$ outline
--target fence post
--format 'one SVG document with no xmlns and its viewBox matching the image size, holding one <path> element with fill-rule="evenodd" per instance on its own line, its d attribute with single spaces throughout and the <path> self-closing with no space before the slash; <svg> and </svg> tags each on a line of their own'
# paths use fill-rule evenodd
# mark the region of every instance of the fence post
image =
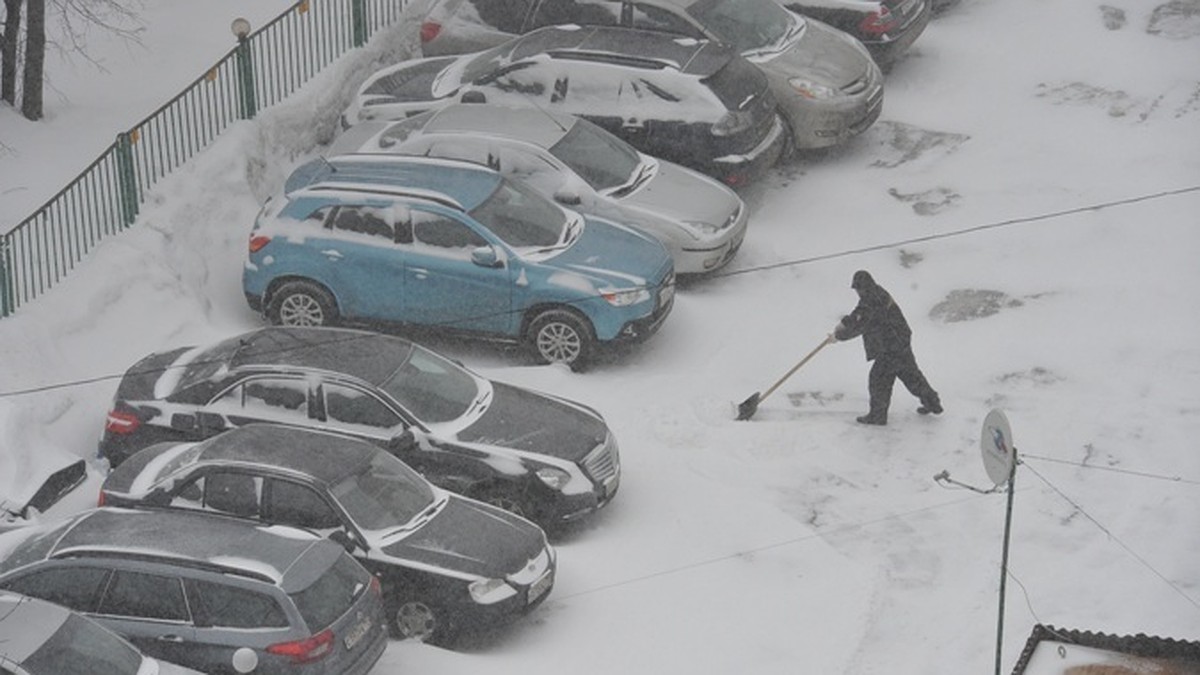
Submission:
<svg viewBox="0 0 1200 675">
<path fill-rule="evenodd" d="M 255 117 L 257 110 L 253 64 L 251 46 L 249 38 L 250 26 L 248 21 L 239 17 L 231 27 L 238 41 L 236 52 L 236 66 L 238 77 L 242 119 L 251 119 Z"/>
<path fill-rule="evenodd" d="M 360 47 L 366 42 L 367 34 L 367 25 L 365 4 L 366 0 L 351 0 L 352 18 L 352 28 L 353 46 Z"/>
<path fill-rule="evenodd" d="M 13 285 L 10 272 L 11 267 L 10 260 L 10 235 L 5 235 L 0 238 L 0 318 L 6 317 L 13 312 L 13 304 L 12 291 Z"/>
<path fill-rule="evenodd" d="M 139 207 L 138 189 L 132 149 L 134 131 L 130 133 L 121 133 L 117 134 L 116 153 L 118 177 L 119 201 L 123 228 L 132 225 L 138 213 Z"/>
</svg>

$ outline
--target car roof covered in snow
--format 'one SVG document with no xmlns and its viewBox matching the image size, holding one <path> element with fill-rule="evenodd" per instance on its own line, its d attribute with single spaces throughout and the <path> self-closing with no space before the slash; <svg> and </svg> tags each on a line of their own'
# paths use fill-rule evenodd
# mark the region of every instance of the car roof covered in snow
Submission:
<svg viewBox="0 0 1200 675">
<path fill-rule="evenodd" d="M 413 344 L 403 338 L 359 330 L 323 327 L 288 327 L 278 326 L 259 329 L 229 339 L 221 344 L 226 344 L 231 341 L 240 343 L 229 362 L 230 369 L 265 366 L 272 367 L 283 366 L 339 373 L 376 385 L 380 384 L 407 360 L 413 349 Z"/>
<path fill-rule="evenodd" d="M 157 509 L 137 509 L 100 507 L 76 516 L 47 554 L 46 558 L 99 557 L 168 561 L 184 566 L 227 570 L 289 586 L 297 585 L 295 581 L 284 582 L 300 559 L 306 557 L 314 548 L 331 547 L 334 554 L 343 550 L 337 544 L 297 529 L 279 526 L 266 526 L 251 521 L 196 511 Z M 321 572 L 333 562 L 329 551 L 317 557 L 330 562 L 318 566 Z M 305 577 L 311 577 L 314 571 L 304 564 L 299 572 Z"/>
<path fill-rule="evenodd" d="M 469 211 L 489 197 L 503 179 L 499 173 L 478 164 L 458 160 L 409 156 L 360 154 L 314 159 L 295 169 L 285 183 L 285 193 L 291 194 L 304 190 L 347 190 L 409 195 L 419 199 L 435 200 L 458 209 Z"/>
<path fill-rule="evenodd" d="M 269 424 L 253 424 L 227 431 L 197 444 L 198 452 L 194 464 L 213 463 L 252 464 L 307 476 L 326 484 L 334 483 L 362 467 L 375 455 L 385 451 L 368 442 L 333 433 Z"/>
<path fill-rule="evenodd" d="M 517 61 L 543 53 L 578 56 L 606 56 L 631 67 L 669 66 L 691 75 L 706 77 L 716 72 L 737 55 L 733 49 L 720 43 L 662 32 L 610 26 L 549 26 L 526 33 L 510 42 L 512 60 Z"/>
</svg>

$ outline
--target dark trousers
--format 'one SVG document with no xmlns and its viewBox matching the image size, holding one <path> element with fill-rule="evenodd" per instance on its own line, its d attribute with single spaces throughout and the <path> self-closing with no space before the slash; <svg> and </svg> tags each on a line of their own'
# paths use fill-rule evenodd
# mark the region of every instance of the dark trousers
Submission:
<svg viewBox="0 0 1200 675">
<path fill-rule="evenodd" d="M 939 396 L 928 382 L 918 366 L 911 349 L 900 352 L 896 352 L 880 355 L 873 362 L 869 375 L 868 387 L 870 396 L 870 416 L 885 420 L 890 404 L 894 382 L 898 378 L 910 392 L 920 400 L 922 404 L 928 406 L 934 403 L 940 403 Z"/>
</svg>

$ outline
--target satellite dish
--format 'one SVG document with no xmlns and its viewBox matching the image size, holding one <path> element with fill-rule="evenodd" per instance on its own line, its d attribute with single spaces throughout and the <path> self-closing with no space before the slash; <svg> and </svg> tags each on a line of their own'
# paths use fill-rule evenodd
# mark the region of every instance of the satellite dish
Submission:
<svg viewBox="0 0 1200 675">
<path fill-rule="evenodd" d="M 989 477 L 997 487 L 1010 479 L 1016 460 L 1016 452 L 1009 423 L 1003 412 L 998 409 L 993 409 L 986 416 L 982 426 L 980 444 L 984 466 Z"/>
</svg>

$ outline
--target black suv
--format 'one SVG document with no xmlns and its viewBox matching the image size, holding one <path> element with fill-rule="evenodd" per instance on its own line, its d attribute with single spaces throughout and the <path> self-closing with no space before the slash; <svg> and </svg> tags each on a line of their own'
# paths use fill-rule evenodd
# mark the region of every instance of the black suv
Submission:
<svg viewBox="0 0 1200 675">
<path fill-rule="evenodd" d="M 100 454 L 116 467 L 139 449 L 163 441 L 196 441 L 245 425 L 266 422 L 348 434 L 382 446 L 438 486 L 513 511 L 547 527 L 585 516 L 608 504 L 619 487 L 620 465 L 617 442 L 599 413 L 583 405 L 482 377 L 423 347 L 402 338 L 359 330 L 332 328 L 271 327 L 235 336 L 210 345 L 180 347 L 147 356 L 127 370 L 118 387 L 99 447 Z"/>
<path fill-rule="evenodd" d="M 448 644 L 463 630 L 489 628 L 524 614 L 545 600 L 554 582 L 555 556 L 542 530 L 532 523 L 506 511 L 438 489 L 399 460 L 372 444 L 341 435 L 258 423 L 227 432 L 200 443 L 159 443 L 139 452 L 111 472 L 101 487 L 102 504 L 118 506 L 154 506 L 215 511 L 262 522 L 302 527 L 341 542 L 382 583 L 389 624 L 395 636 Z"/>
</svg>

